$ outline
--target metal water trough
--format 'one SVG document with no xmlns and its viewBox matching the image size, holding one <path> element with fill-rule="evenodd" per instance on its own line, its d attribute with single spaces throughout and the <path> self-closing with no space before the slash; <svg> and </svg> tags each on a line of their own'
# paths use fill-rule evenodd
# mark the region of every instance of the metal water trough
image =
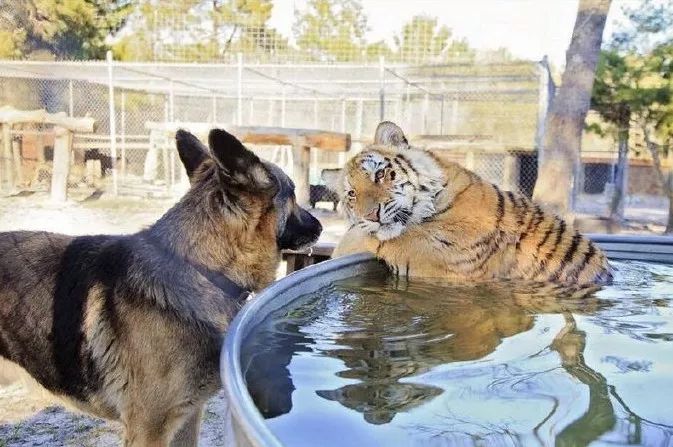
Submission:
<svg viewBox="0 0 673 447">
<path fill-rule="evenodd" d="M 368 254 L 357 254 L 323 262 L 313 263 L 327 257 L 334 245 L 324 244 L 311 251 L 286 253 L 290 274 L 267 288 L 241 310 L 227 332 L 221 355 L 221 376 L 229 405 L 227 445 L 242 447 L 282 447 L 281 443 L 268 428 L 248 392 L 243 374 L 240 355 L 243 342 L 250 333 L 267 315 L 297 298 L 317 290 L 333 282 L 377 269 L 385 269 L 384 265 Z M 633 260 L 673 264 L 673 237 L 592 234 L 588 236 L 604 250 L 611 260 Z M 314 253 L 319 253 L 316 258 L 310 259 Z"/>
</svg>

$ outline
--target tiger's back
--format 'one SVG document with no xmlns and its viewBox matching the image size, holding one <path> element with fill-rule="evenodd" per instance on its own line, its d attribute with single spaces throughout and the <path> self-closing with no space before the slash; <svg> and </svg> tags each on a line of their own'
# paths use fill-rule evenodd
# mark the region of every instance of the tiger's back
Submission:
<svg viewBox="0 0 673 447">
<path fill-rule="evenodd" d="M 439 277 L 457 280 L 467 279 L 480 280 L 507 278 L 578 285 L 601 284 L 611 281 L 610 269 L 606 257 L 598 247 L 559 218 L 542 210 L 539 206 L 520 194 L 502 190 L 455 163 L 445 162 L 426 151 L 410 149 L 405 145 L 387 145 L 384 139 L 379 145 L 356 156 L 346 165 L 344 183 L 348 189 L 342 202 L 352 226 L 335 250 L 335 256 L 365 250 L 374 253 L 398 273 L 410 276 Z M 386 237 L 392 231 L 383 229 L 399 224 L 400 219 L 385 210 L 400 208 L 408 224 L 391 238 Z M 394 204 L 401 191 L 406 192 L 405 205 Z M 369 219 L 377 205 L 379 221 L 373 224 Z M 380 189 L 373 194 L 367 179 Z M 349 198 L 349 194 L 357 189 L 356 198 Z M 363 193 L 359 203 L 357 191 Z M 376 223 L 379 229 L 371 232 Z M 372 158 L 383 162 L 372 163 Z M 401 141 L 397 135 L 392 141 Z M 374 205 L 373 196 L 379 203 Z M 401 190 L 399 184 L 406 184 Z"/>
</svg>

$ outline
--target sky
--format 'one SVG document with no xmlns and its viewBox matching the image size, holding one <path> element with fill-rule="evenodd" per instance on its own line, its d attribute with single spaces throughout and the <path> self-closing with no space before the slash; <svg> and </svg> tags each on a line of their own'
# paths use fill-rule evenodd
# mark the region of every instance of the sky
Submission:
<svg viewBox="0 0 673 447">
<path fill-rule="evenodd" d="M 456 37 L 465 37 L 471 46 L 478 49 L 496 49 L 504 46 L 516 57 L 532 60 L 540 60 L 546 53 L 553 64 L 559 67 L 565 65 L 565 53 L 571 37 L 577 10 L 578 0 L 375 0 L 361 0 L 370 30 L 367 35 L 368 41 L 387 40 L 392 44 L 392 38 L 413 15 L 423 14 L 437 17 L 440 24 L 447 25 Z M 291 36 L 296 9 L 304 9 L 307 0 L 275 0 L 273 14 L 270 23 L 285 35 Z M 604 36 L 609 36 L 614 28 L 615 21 L 623 20 L 622 9 L 623 5 L 638 5 L 641 0 L 613 0 Z"/>
</svg>

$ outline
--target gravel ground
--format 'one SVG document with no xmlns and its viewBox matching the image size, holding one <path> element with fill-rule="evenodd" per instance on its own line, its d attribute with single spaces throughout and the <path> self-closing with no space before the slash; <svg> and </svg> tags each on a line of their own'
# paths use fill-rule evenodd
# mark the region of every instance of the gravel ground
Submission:
<svg viewBox="0 0 673 447">
<path fill-rule="evenodd" d="M 118 424 L 82 415 L 65 409 L 45 392 L 35 392 L 33 386 L 3 374 L 3 366 L 0 360 L 0 447 L 66 446 L 106 447 L 119 445 L 121 429 Z M 56 205 L 50 202 L 46 194 L 38 193 L 29 196 L 0 198 L 0 231 L 25 230 L 44 230 L 75 235 L 108 233 L 115 234 L 126 234 L 135 232 L 153 223 L 173 204 L 173 200 L 114 199 L 103 196 L 96 200 L 87 200 L 83 197 L 76 197 L 64 205 Z M 224 419 L 227 409 L 226 402 L 221 392 L 209 401 L 200 436 L 200 446 L 225 446 L 225 428 Z M 331 212 L 319 209 L 314 212 L 324 225 L 322 240 L 336 241 L 344 228 L 343 222 Z"/>
</svg>

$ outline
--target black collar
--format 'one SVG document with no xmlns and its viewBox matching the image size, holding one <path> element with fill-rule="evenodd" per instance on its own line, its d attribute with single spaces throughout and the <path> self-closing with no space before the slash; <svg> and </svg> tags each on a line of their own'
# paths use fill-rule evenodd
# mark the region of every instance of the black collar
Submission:
<svg viewBox="0 0 673 447">
<path fill-rule="evenodd" d="M 223 291 L 224 293 L 238 301 L 243 301 L 248 298 L 252 291 L 241 286 L 233 281 L 225 275 L 221 273 L 200 265 L 190 264 L 191 265 L 217 287 Z"/>
<path fill-rule="evenodd" d="M 246 289 L 234 282 L 221 272 L 215 271 L 203 265 L 193 263 L 185 258 L 181 258 L 181 261 L 189 265 L 195 269 L 205 277 L 213 284 L 230 297 L 242 302 L 248 298 L 252 292 L 252 290 Z M 170 256 L 174 256 L 163 246 L 158 238 L 148 231 L 147 236 L 147 240 L 157 248 Z"/>
</svg>

